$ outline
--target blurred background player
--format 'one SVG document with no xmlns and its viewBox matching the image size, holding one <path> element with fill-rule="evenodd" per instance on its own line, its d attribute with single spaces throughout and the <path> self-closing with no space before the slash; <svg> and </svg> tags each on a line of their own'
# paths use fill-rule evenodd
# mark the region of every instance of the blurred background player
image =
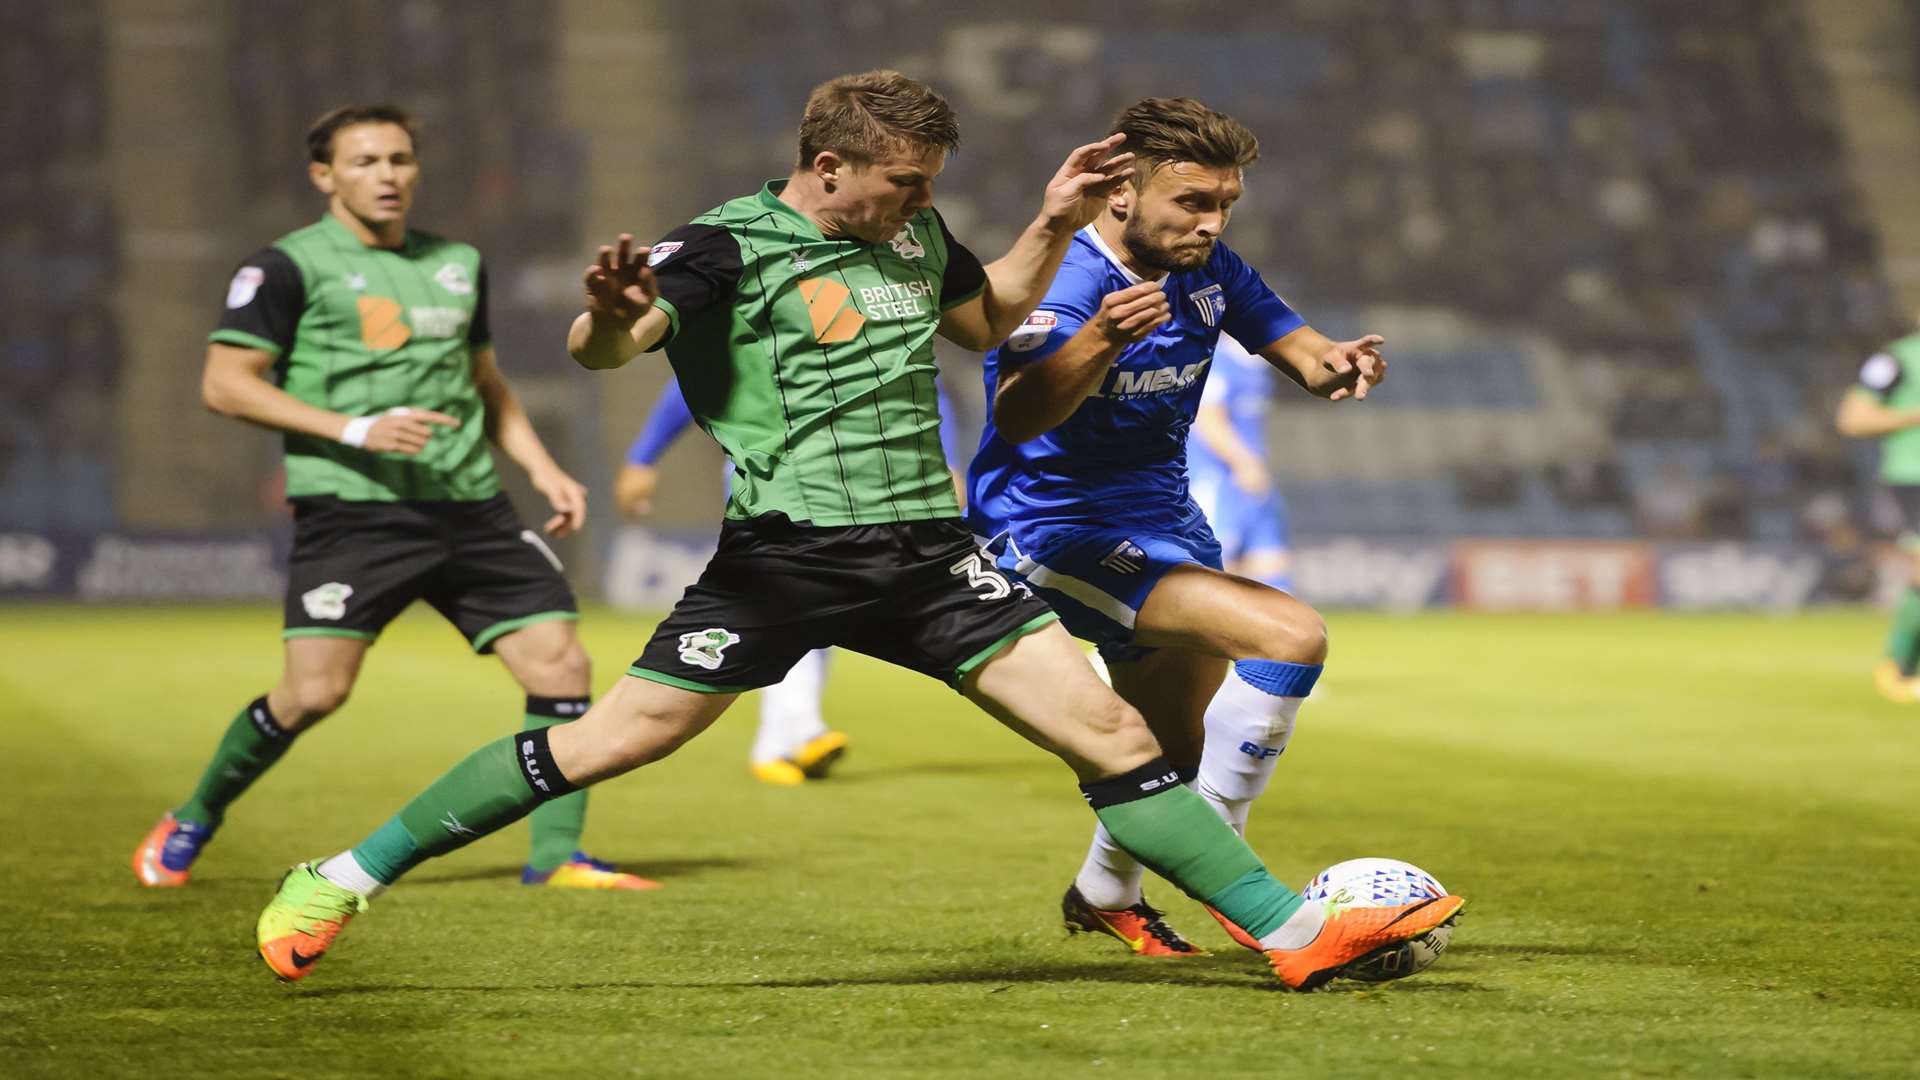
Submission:
<svg viewBox="0 0 1920 1080">
<path fill-rule="evenodd" d="M 1842 399 L 1835 425 L 1845 437 L 1880 439 L 1879 479 L 1900 513 L 1902 526 L 1899 542 L 1911 565 L 1910 580 L 1895 613 L 1884 657 L 1875 667 L 1874 682 L 1881 695 L 1901 704 L 1920 700 L 1920 685 L 1915 678 L 1920 662 L 1920 334 L 1908 334 L 1867 359 L 1859 371 L 1857 384 Z"/>
<path fill-rule="evenodd" d="M 1266 424 L 1275 384 L 1273 367 L 1265 360 L 1250 353 L 1229 335 L 1221 334 L 1188 439 L 1188 464 L 1191 493 L 1221 545 L 1224 569 L 1292 593 L 1286 505 L 1266 465 Z"/>
<path fill-rule="evenodd" d="M 827 727 L 821 704 L 830 650 L 821 649 L 804 655 L 780 682 L 762 689 L 759 727 L 749 757 L 750 775 L 762 782 L 790 786 L 825 778 L 849 746 L 846 733 Z M 658 460 L 695 421 L 677 381 L 670 380 L 663 388 L 638 435 L 630 445 L 615 482 L 615 500 L 622 513 L 637 520 L 649 512 L 658 481 Z M 941 383 L 938 388 L 938 403 L 942 417 L 941 443 L 951 470 L 964 453 L 949 396 Z M 956 497 L 963 496 L 960 478 L 955 474 Z M 726 490 L 731 491 L 730 472 Z"/>
<path fill-rule="evenodd" d="M 1327 656 L 1326 628 L 1316 611 L 1275 587 L 1222 572 L 1222 548 L 1188 490 L 1187 444 L 1210 365 L 1222 333 L 1258 343 L 1261 358 L 1321 398 L 1361 400 L 1385 374 L 1378 336 L 1335 343 L 1309 326 L 1219 239 L 1243 190 L 1243 170 L 1258 157 L 1258 141 L 1244 125 L 1193 100 L 1147 98 L 1123 110 L 1111 125 L 1141 162 L 1131 181 L 1108 193 L 1106 210 L 1078 233 L 1046 297 L 1022 327 L 986 358 L 983 374 L 992 409 L 970 472 L 970 523 L 1008 570 L 1040 591 L 1075 635 L 1097 643 L 1117 692 L 1141 711 L 1178 773 L 1237 831 L 1243 833 L 1251 803 L 1265 788 Z M 1108 934 L 1143 956 L 1198 953 L 1142 895 L 1143 865 L 1098 827 L 1083 867 L 1061 901 L 1068 929 Z M 1259 943 L 1216 911 L 1223 926 L 1243 946 Z"/>
<path fill-rule="evenodd" d="M 348 106 L 323 115 L 307 132 L 312 185 L 329 198 L 324 216 L 249 257 L 230 282 L 220 323 L 210 337 L 203 378 L 204 402 L 216 412 L 284 433 L 287 493 L 296 520 L 285 602 L 284 673 L 274 689 L 243 707 L 229 725 L 193 794 L 150 829 L 131 859 L 138 880 L 150 887 L 184 886 L 194 862 L 234 802 L 287 751 L 295 737 L 342 706 L 379 631 L 417 599 L 425 599 L 466 637 L 476 653 L 495 653 L 525 691 L 524 724 L 534 728 L 583 714 L 589 706 L 590 662 L 573 629 L 578 609 L 556 556 L 502 495 L 487 442 L 520 465 L 554 511 L 544 531 L 562 537 L 584 524 L 587 492 L 552 459 L 494 359 L 487 316 L 487 279 L 478 249 L 406 227 L 420 172 L 411 117 L 390 106 Z M 545 805 L 531 820 L 532 848 L 522 882 L 560 887 L 636 889 L 653 885 L 580 853 L 585 794 Z"/>
</svg>

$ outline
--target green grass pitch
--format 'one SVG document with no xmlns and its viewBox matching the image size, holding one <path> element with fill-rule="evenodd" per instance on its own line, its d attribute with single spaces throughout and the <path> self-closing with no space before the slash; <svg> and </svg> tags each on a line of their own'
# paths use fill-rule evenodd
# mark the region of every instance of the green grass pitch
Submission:
<svg viewBox="0 0 1920 1080">
<path fill-rule="evenodd" d="M 833 781 L 796 790 L 756 786 L 744 771 L 753 699 L 673 759 L 594 791 L 589 848 L 669 886 L 644 894 L 555 894 L 518 886 L 524 826 L 422 868 L 354 924 L 312 979 L 280 986 L 252 952 L 252 920 L 288 863 L 349 846 L 466 751 L 518 723 L 518 695 L 496 663 L 469 657 L 451 629 L 417 608 L 376 647 L 354 698 L 237 806 L 185 890 L 141 891 L 126 865 L 132 846 L 159 813 L 185 796 L 224 724 L 277 674 L 277 613 L 269 608 L 121 610 L 18 606 L 0 610 L 0 749 L 6 760 L 0 878 L 0 1076 L 853 1076 L 1911 1076 L 1920 1070 L 1920 707 L 1881 703 L 1866 679 L 1883 628 L 1879 616 L 1336 616 L 1325 698 L 1311 703 L 1249 834 L 1278 876 L 1297 885 L 1327 863 L 1373 853 L 1414 860 L 1472 902 L 1449 954 L 1420 978 L 1290 996 L 1171 887 L 1150 881 L 1148 894 L 1213 954 L 1195 960 L 1137 961 L 1109 941 L 1065 938 L 1054 913 L 1093 823 L 1065 770 L 934 683 L 845 653 L 835 657 L 826 704 L 854 747 Z M 582 624 L 603 685 L 640 649 L 650 622 L 596 611 Z"/>
</svg>

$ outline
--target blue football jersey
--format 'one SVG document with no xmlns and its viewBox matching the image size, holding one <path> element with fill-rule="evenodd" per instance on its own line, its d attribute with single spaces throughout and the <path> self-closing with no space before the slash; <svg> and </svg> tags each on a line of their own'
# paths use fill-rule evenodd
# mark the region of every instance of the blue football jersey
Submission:
<svg viewBox="0 0 1920 1080">
<path fill-rule="evenodd" d="M 1201 404 L 1224 406 L 1235 432 L 1242 441 L 1264 456 L 1266 449 L 1266 419 L 1270 410 L 1277 372 L 1267 360 L 1251 353 L 1232 337 L 1221 335 L 1201 398 Z M 1230 472 L 1226 463 L 1209 449 L 1203 440 L 1194 435 L 1189 442 L 1189 469 L 1195 485 Z"/>
<path fill-rule="evenodd" d="M 1030 526 L 1083 523 L 1179 531 L 1202 520 L 1187 491 L 1187 440 L 1221 333 L 1262 348 L 1305 323 L 1227 246 L 1217 242 L 1207 264 L 1196 270 L 1169 274 L 1161 281 L 1170 298 L 1171 320 L 1121 353 L 1094 392 L 1059 427 L 1018 445 L 1000 438 L 989 415 L 969 475 L 968 524 L 983 538 Z M 988 402 L 992 402 L 1000 372 L 1043 361 L 1067 342 L 1098 309 L 1104 295 L 1140 283 L 1089 225 L 1076 236 L 1045 298 L 1021 328 L 985 358 L 983 374 Z"/>
</svg>

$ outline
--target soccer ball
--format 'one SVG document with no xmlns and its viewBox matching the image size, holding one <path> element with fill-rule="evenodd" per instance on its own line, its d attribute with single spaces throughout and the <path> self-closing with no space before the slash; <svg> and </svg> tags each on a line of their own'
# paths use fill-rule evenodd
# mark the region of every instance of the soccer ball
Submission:
<svg viewBox="0 0 1920 1080">
<path fill-rule="evenodd" d="M 1437 879 L 1411 863 L 1385 858 L 1361 858 L 1338 863 L 1315 876 L 1301 892 L 1309 902 L 1319 902 L 1345 894 L 1353 906 L 1388 907 L 1413 903 L 1423 898 L 1447 895 Z M 1395 948 L 1347 966 L 1340 972 L 1344 976 L 1368 982 L 1390 981 L 1417 973 L 1429 967 L 1450 944 L 1453 927 L 1451 920 L 1418 939 L 1407 941 Z"/>
</svg>

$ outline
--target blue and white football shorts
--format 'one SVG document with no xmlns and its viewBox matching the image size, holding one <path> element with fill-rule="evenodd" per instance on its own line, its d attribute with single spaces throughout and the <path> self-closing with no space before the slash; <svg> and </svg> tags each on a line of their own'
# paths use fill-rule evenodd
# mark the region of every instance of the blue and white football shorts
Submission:
<svg viewBox="0 0 1920 1080">
<path fill-rule="evenodd" d="M 1289 545 L 1285 500 L 1278 490 L 1271 490 L 1264 496 L 1256 498 L 1248 496 L 1234 485 L 1229 477 L 1223 475 L 1209 483 L 1196 480 L 1192 489 L 1193 497 L 1204 513 L 1221 546 L 1224 558 L 1230 561 L 1237 560 L 1251 553 L 1285 550 Z"/>
<path fill-rule="evenodd" d="M 1184 533 L 1156 532 L 1122 528 L 1070 525 L 1033 528 L 1018 545 L 1008 536 L 989 549 L 997 555 L 997 568 L 1024 578 L 1059 615 L 1064 626 L 1075 636 L 1097 644 L 1102 658 L 1111 664 L 1138 659 L 1154 650 L 1133 644 L 1135 617 L 1148 595 L 1167 572 L 1184 563 L 1222 569 L 1221 546 L 1206 526 Z"/>
</svg>

